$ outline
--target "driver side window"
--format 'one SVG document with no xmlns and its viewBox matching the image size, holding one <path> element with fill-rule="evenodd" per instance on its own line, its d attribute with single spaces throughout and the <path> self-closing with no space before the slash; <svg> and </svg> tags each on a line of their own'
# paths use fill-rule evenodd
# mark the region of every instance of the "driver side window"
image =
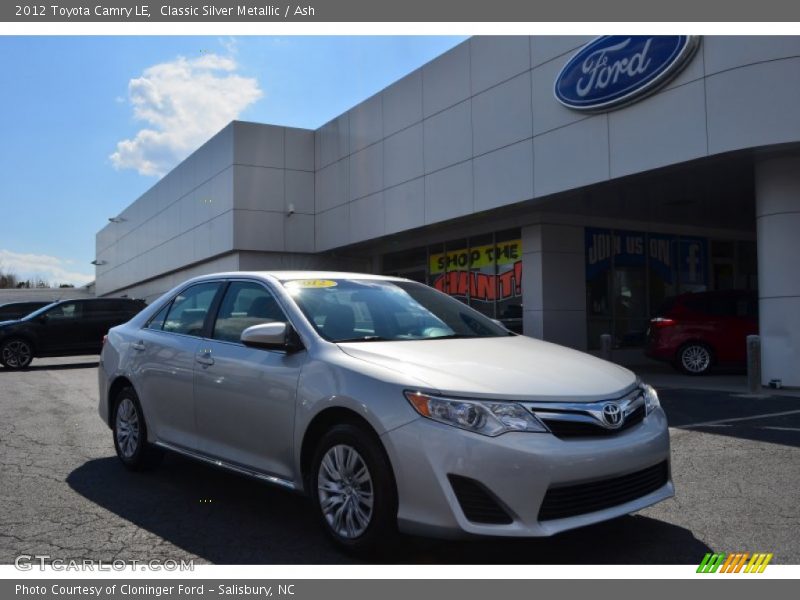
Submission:
<svg viewBox="0 0 800 600">
<path fill-rule="evenodd" d="M 241 334 L 246 328 L 260 324 L 274 322 L 287 322 L 286 316 L 272 293 L 263 286 L 255 282 L 234 281 L 229 285 L 222 302 L 214 325 L 212 337 L 218 340 L 230 342 L 239 342 Z"/>
<path fill-rule="evenodd" d="M 81 316 L 81 310 L 82 306 L 78 303 L 74 302 L 65 303 L 55 307 L 46 313 L 47 317 L 55 321 L 62 321 L 75 320 Z"/>
</svg>

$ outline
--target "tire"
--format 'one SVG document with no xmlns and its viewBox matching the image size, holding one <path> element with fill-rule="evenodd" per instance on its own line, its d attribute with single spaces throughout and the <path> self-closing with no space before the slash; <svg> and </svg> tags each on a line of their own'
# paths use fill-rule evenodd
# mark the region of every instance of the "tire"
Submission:
<svg viewBox="0 0 800 600">
<path fill-rule="evenodd" d="M 112 425 L 113 436 L 115 449 L 118 457 L 125 467 L 133 471 L 140 471 L 149 469 L 158 465 L 163 457 L 163 451 L 147 442 L 147 430 L 145 421 L 138 397 L 134 389 L 130 387 L 125 387 L 115 397 Z"/>
<path fill-rule="evenodd" d="M 314 507 L 328 536 L 341 548 L 358 553 L 377 549 L 379 543 L 383 548 L 397 534 L 397 492 L 391 466 L 377 436 L 363 427 L 349 423 L 335 425 L 320 440 L 313 457 L 309 491 Z"/>
<path fill-rule="evenodd" d="M 713 364 L 713 354 L 711 350 L 707 345 L 697 342 L 690 342 L 681 347 L 676 358 L 676 365 L 679 370 L 685 374 L 695 376 L 708 374 Z"/>
<path fill-rule="evenodd" d="M 12 338 L 3 342 L 0 346 L 0 362 L 5 367 L 9 369 L 17 369 L 21 370 L 26 369 L 30 366 L 34 356 L 34 348 L 32 344 L 26 340 L 21 338 Z"/>
</svg>

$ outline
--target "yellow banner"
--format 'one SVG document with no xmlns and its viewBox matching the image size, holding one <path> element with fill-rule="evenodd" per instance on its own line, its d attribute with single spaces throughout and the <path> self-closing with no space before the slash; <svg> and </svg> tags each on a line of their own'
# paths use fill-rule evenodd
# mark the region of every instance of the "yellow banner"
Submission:
<svg viewBox="0 0 800 600">
<path fill-rule="evenodd" d="M 450 251 L 443 253 L 431 254 L 429 258 L 429 274 L 437 274 L 446 271 L 463 271 L 473 269 L 480 269 L 495 264 L 502 265 L 514 263 L 522 259 L 521 238 L 497 243 Z"/>
</svg>

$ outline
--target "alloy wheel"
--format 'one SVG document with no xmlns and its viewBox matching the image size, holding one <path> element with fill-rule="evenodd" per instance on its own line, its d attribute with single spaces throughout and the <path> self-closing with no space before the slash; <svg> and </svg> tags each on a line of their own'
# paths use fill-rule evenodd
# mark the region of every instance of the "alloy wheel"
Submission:
<svg viewBox="0 0 800 600">
<path fill-rule="evenodd" d="M 681 363 L 684 369 L 691 373 L 697 374 L 705 372 L 709 368 L 711 361 L 710 352 L 704 346 L 698 345 L 689 345 L 681 353 Z"/>
<path fill-rule="evenodd" d="M 123 398 L 119 404 L 116 415 L 115 426 L 117 441 L 120 452 L 124 458 L 129 459 L 133 457 L 136 452 L 139 445 L 140 433 L 139 419 L 137 411 L 133 401 L 129 398 Z"/>
<path fill-rule="evenodd" d="M 12 368 L 24 368 L 30 363 L 32 356 L 31 348 L 29 344 L 21 340 L 14 340 L 4 345 L 2 351 L 2 362 Z"/>
<path fill-rule="evenodd" d="M 364 534 L 372 519 L 374 494 L 372 478 L 365 461 L 356 449 L 349 445 L 339 444 L 328 449 L 320 464 L 318 476 L 318 493 L 321 510 L 329 526 L 336 535 L 348 539 L 356 538 Z"/>
</svg>

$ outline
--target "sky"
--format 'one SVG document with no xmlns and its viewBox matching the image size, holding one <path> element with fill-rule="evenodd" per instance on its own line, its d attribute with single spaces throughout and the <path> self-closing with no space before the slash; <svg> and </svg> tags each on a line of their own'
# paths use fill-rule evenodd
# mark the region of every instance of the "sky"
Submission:
<svg viewBox="0 0 800 600">
<path fill-rule="evenodd" d="M 461 37 L 187 37 L 11 37 L 0 37 L 0 270 L 11 271 L 23 279 L 40 278 L 54 284 L 86 284 L 95 278 L 93 268 L 95 233 L 179 162 L 233 119 L 315 129 L 465 39 Z"/>
</svg>

